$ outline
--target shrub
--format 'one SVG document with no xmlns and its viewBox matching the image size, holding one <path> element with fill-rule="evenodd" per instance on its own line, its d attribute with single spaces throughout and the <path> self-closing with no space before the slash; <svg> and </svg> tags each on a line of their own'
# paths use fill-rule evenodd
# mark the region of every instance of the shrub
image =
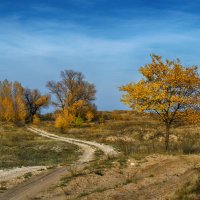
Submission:
<svg viewBox="0 0 200 200">
<path fill-rule="evenodd" d="M 38 115 L 34 115 L 33 118 L 33 124 L 38 125 L 40 124 L 40 119 Z"/>
<path fill-rule="evenodd" d="M 101 123 L 101 124 L 105 123 L 105 119 L 103 114 L 102 114 L 99 119 L 99 123 Z"/>
<path fill-rule="evenodd" d="M 55 122 L 55 127 L 60 129 L 64 129 L 68 127 L 74 122 L 75 118 L 75 117 L 66 110 L 62 111 L 57 115 Z"/>
<path fill-rule="evenodd" d="M 81 127 L 83 124 L 83 119 L 79 116 L 78 116 L 75 121 L 75 125 L 79 127 Z"/>
<path fill-rule="evenodd" d="M 55 127 L 61 129 L 63 129 L 67 126 L 66 121 L 62 115 L 58 115 L 56 118 L 55 123 Z"/>
<path fill-rule="evenodd" d="M 90 122 L 94 119 L 94 115 L 92 111 L 88 111 L 86 114 L 86 118 L 88 122 Z"/>
</svg>

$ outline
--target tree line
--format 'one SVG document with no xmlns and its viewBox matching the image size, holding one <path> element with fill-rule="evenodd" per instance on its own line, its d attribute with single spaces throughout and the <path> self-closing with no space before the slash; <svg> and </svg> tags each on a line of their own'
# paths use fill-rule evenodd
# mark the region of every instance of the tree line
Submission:
<svg viewBox="0 0 200 200">
<path fill-rule="evenodd" d="M 65 128 L 69 126 L 73 123 L 84 120 L 91 121 L 94 117 L 96 111 L 96 107 L 94 103 L 95 97 L 96 92 L 95 85 L 90 83 L 86 81 L 82 73 L 71 70 L 61 71 L 60 81 L 49 81 L 46 85 L 50 92 L 49 94 L 43 94 L 37 89 L 33 89 L 25 88 L 18 82 L 13 83 L 7 80 L 1 81 L 0 84 L 0 120 L 4 122 L 13 122 L 17 124 L 22 124 L 30 122 L 37 123 L 40 121 L 39 116 L 41 109 L 47 107 L 51 104 L 56 107 L 55 116 L 55 126 L 59 128 Z M 53 97 L 51 101 L 51 96 Z"/>
</svg>

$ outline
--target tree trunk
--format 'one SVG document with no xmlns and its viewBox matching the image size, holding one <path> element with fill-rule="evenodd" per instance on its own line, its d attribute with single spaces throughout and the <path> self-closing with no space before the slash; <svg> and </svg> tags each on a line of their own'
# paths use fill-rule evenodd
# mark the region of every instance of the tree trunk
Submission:
<svg viewBox="0 0 200 200">
<path fill-rule="evenodd" d="M 168 124 L 166 124 L 166 128 L 165 137 L 165 150 L 168 151 L 169 149 L 169 143 L 170 137 L 169 139 L 170 131 L 169 133 L 170 127 L 170 125 Z"/>
<path fill-rule="evenodd" d="M 29 118 L 29 122 L 33 122 L 33 114 L 30 114 Z"/>
</svg>

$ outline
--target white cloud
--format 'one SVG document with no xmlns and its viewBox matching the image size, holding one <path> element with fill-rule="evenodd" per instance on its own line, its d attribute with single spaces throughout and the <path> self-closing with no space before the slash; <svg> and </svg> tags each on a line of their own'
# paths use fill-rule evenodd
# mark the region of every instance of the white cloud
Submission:
<svg viewBox="0 0 200 200">
<path fill-rule="evenodd" d="M 58 79 L 59 71 L 66 67 L 82 71 L 90 81 L 94 82 L 98 87 L 98 105 L 100 105 L 100 109 L 107 108 L 113 109 L 116 108 L 122 108 L 119 102 L 120 93 L 117 91 L 117 87 L 125 83 L 133 80 L 137 80 L 138 75 L 137 68 L 148 61 L 150 53 L 157 53 L 172 58 L 178 57 L 190 64 L 198 64 L 199 60 L 192 60 L 200 54 L 199 46 L 200 42 L 199 36 L 200 30 L 197 28 L 184 30 L 179 28 L 184 26 L 184 22 L 179 23 L 172 26 L 168 24 L 168 20 L 161 20 L 158 22 L 149 20 L 134 22 L 130 20 L 126 21 L 122 21 L 117 25 L 115 23 L 114 29 L 110 29 L 111 35 L 115 35 L 115 31 L 122 30 L 119 32 L 126 34 L 119 37 L 105 37 L 110 30 L 102 30 L 100 36 L 92 34 L 90 28 L 71 22 L 61 22 L 44 20 L 36 21 L 32 21 L 32 24 L 23 24 L 19 21 L 20 17 L 15 17 L 0 20 L 0 25 L 1 29 L 0 34 L 0 78 L 7 78 L 22 81 L 26 86 L 37 87 L 44 90 L 45 84 L 47 80 Z M 112 104 L 108 103 L 107 98 Z"/>
</svg>

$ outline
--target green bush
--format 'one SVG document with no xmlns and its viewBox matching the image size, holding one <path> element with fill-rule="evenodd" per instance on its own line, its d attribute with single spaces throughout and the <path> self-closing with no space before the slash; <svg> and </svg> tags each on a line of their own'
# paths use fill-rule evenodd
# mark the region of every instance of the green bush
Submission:
<svg viewBox="0 0 200 200">
<path fill-rule="evenodd" d="M 75 126 L 80 127 L 83 125 L 83 120 L 79 115 L 75 120 Z"/>
</svg>

